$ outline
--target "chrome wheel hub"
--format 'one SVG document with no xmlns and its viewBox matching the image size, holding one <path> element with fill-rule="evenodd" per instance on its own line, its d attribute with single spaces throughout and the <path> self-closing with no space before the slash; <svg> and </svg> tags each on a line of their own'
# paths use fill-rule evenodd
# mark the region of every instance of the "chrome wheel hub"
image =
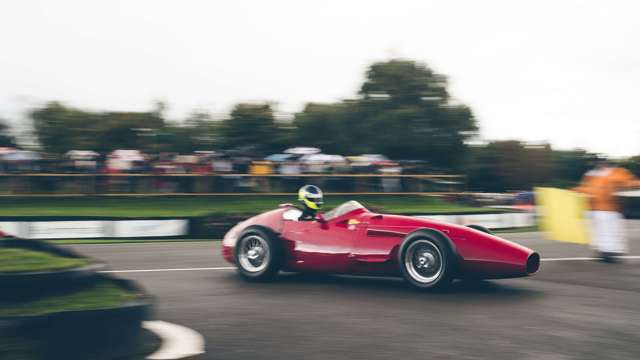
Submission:
<svg viewBox="0 0 640 360">
<path fill-rule="evenodd" d="M 268 244 L 265 239 L 257 235 L 250 235 L 240 240 L 238 245 L 239 247 L 239 257 L 238 255 L 239 264 L 243 269 L 249 272 L 258 272 L 263 270 L 268 266 L 270 259 L 270 254 Z"/>
<path fill-rule="evenodd" d="M 253 247 L 255 248 L 251 248 L 247 253 L 247 255 L 248 259 L 252 260 L 256 260 L 262 255 L 263 251 L 261 247 Z"/>
<path fill-rule="evenodd" d="M 411 277 L 416 281 L 426 284 L 436 281 L 442 274 L 444 266 L 442 254 L 440 250 L 432 241 L 424 239 L 419 239 L 410 244 L 405 253 L 404 264 L 405 268 Z"/>
<path fill-rule="evenodd" d="M 428 252 L 424 252 L 421 256 L 418 257 L 416 267 L 419 268 L 428 268 L 434 266 L 436 262 L 436 259 L 434 255 Z"/>
</svg>

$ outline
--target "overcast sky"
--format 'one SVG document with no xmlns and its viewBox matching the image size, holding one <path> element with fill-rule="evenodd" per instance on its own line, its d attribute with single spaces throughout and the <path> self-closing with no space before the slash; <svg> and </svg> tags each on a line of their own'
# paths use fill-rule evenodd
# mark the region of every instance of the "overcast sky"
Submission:
<svg viewBox="0 0 640 360">
<path fill-rule="evenodd" d="M 99 110 L 151 110 L 154 99 L 167 101 L 171 118 L 181 118 L 195 108 L 223 114 L 239 101 L 274 101 L 283 112 L 298 112 L 307 101 L 327 102 L 355 96 L 367 66 L 373 62 L 399 56 L 420 61 L 449 76 L 453 96 L 474 109 L 484 139 L 520 139 L 532 141 L 549 141 L 557 148 L 580 147 L 617 156 L 640 154 L 640 108 L 637 103 L 640 84 L 640 7 L 638 1 L 402 1 L 206 0 L 202 1 L 136 0 L 114 1 L 68 0 L 1 0 L 0 5 L 0 116 L 18 123 L 25 108 L 50 100 L 59 100 L 77 107 Z"/>
</svg>

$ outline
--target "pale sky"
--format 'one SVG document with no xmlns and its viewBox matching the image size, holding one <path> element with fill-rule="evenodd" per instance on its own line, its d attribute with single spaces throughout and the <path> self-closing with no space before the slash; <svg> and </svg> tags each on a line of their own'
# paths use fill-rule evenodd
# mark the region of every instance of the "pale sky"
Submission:
<svg viewBox="0 0 640 360">
<path fill-rule="evenodd" d="M 636 1 L 429 1 L 211 0 L 196 1 L 142 0 L 107 1 L 77 0 L 1 0 L 0 5 L 0 116 L 19 124 L 25 121 L 20 114 L 33 105 L 53 100 L 92 110 L 151 110 L 154 99 L 168 102 L 170 118 L 181 118 L 195 108 L 223 114 L 240 101 L 274 101 L 281 112 L 298 112 L 306 102 L 330 102 L 355 96 L 368 64 L 396 56 L 424 62 L 449 77 L 453 96 L 474 109 L 484 139 L 516 139 L 551 142 L 557 148 L 579 147 L 616 156 L 640 155 L 640 106 L 636 104 L 640 82 L 640 4 Z"/>
</svg>

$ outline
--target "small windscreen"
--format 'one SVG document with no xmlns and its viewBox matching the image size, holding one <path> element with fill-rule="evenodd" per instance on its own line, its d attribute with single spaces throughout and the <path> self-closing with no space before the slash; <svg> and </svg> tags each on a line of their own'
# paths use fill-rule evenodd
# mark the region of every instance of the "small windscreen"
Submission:
<svg viewBox="0 0 640 360">
<path fill-rule="evenodd" d="M 367 209 L 363 205 L 356 201 L 352 200 L 340 205 L 329 211 L 324 214 L 324 218 L 328 220 L 335 218 L 348 213 L 354 210 L 359 209 Z"/>
</svg>

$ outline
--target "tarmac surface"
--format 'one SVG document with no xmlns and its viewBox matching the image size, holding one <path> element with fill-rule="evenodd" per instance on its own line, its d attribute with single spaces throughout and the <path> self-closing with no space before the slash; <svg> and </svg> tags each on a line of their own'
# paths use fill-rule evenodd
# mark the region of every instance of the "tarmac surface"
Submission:
<svg viewBox="0 0 640 360">
<path fill-rule="evenodd" d="M 121 273 L 117 275 L 138 281 L 157 298 L 157 310 L 153 318 L 190 327 L 203 335 L 206 341 L 206 353 L 191 359 L 537 359 L 640 359 L 640 260 L 626 260 L 619 264 L 607 264 L 589 260 L 543 261 L 540 272 L 533 277 L 479 282 L 458 282 L 447 292 L 427 293 L 415 291 L 399 279 L 283 274 L 274 283 L 256 284 L 243 282 L 221 257 L 219 241 L 209 242 L 84 245 L 73 245 L 73 249 L 107 262 L 112 270 L 151 270 L 223 267 L 224 269 L 139 272 Z M 543 259 L 594 256 L 587 246 L 545 241 L 539 232 L 500 234 L 506 238 L 537 250 Z M 627 221 L 631 255 L 640 255 L 640 221 Z"/>
</svg>

